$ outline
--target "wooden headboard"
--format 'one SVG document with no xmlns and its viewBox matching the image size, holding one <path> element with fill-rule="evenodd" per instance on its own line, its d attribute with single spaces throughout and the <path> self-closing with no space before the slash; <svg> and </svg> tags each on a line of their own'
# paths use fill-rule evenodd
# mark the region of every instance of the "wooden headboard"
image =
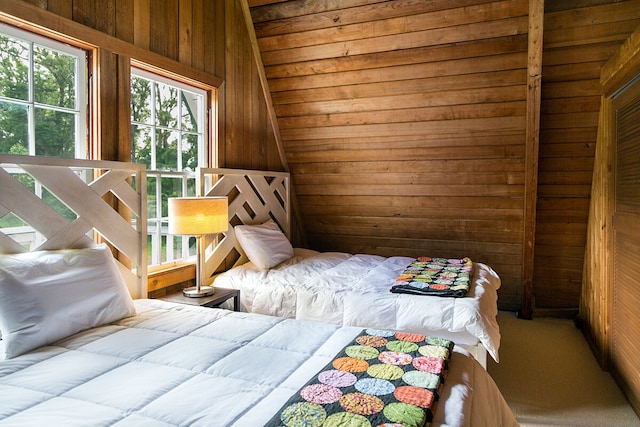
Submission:
<svg viewBox="0 0 640 427">
<path fill-rule="evenodd" d="M 133 298 L 147 298 L 146 165 L 109 161 L 98 161 L 27 156 L 0 155 L 0 253 L 18 253 L 30 251 L 80 248 L 94 246 L 96 241 L 105 241 L 117 250 L 117 261 Z"/>
<path fill-rule="evenodd" d="M 244 259 L 244 253 L 235 238 L 234 226 L 242 224 L 259 224 L 269 219 L 273 219 L 280 227 L 288 238 L 291 238 L 291 223 L 289 185 L 290 173 L 267 171 L 212 168 L 199 168 L 197 174 L 197 183 L 198 195 L 209 196 L 227 196 L 229 200 L 229 229 L 221 236 L 207 236 L 205 243 L 207 248 L 205 252 L 204 277 L 210 277 L 214 274 L 226 270 Z"/>
</svg>

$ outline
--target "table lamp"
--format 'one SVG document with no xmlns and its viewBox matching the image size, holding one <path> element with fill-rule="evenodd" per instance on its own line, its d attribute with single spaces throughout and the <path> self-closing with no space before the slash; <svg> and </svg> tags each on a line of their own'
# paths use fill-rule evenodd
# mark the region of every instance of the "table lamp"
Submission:
<svg viewBox="0 0 640 427">
<path fill-rule="evenodd" d="M 168 199 L 168 233 L 176 235 L 192 235 L 196 237 L 197 251 L 195 286 L 183 289 L 183 294 L 187 297 L 202 297 L 214 294 L 214 288 L 210 286 L 201 286 L 202 260 L 205 251 L 203 235 L 227 231 L 229 222 L 228 215 L 228 197 L 180 197 Z"/>
</svg>

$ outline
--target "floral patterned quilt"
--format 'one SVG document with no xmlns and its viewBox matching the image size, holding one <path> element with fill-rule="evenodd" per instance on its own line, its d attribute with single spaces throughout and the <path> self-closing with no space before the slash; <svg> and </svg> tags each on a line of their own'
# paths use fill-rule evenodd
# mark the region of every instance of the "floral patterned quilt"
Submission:
<svg viewBox="0 0 640 427">
<path fill-rule="evenodd" d="M 429 337 L 424 335 L 380 330 L 366 329 L 359 335 L 289 400 L 266 426 L 290 427 L 303 426 L 399 426 L 414 427 L 430 425 L 438 398 L 438 391 L 444 380 L 454 342 L 438 337 Z"/>
<path fill-rule="evenodd" d="M 474 264 L 470 258 L 454 259 L 423 257 L 419 257 L 406 268 L 398 277 L 391 288 L 391 292 L 398 293 L 405 293 L 419 295 L 429 295 L 449 297 L 464 297 L 468 292 Z"/>
</svg>

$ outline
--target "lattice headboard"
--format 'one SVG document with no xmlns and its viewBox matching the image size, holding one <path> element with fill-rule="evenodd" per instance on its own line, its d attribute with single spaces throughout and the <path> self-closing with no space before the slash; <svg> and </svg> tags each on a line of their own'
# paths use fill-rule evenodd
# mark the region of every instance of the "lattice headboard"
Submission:
<svg viewBox="0 0 640 427">
<path fill-rule="evenodd" d="M 209 277 L 214 274 L 225 270 L 244 257 L 242 249 L 235 239 L 234 226 L 242 224 L 259 224 L 271 218 L 277 223 L 286 235 L 290 238 L 291 228 L 291 221 L 289 193 L 290 173 L 267 171 L 211 168 L 199 168 L 197 174 L 197 186 L 199 195 L 210 196 L 227 196 L 229 200 L 229 230 L 220 236 L 207 236 L 204 269 L 204 277 Z"/>
<path fill-rule="evenodd" d="M 133 298 L 147 298 L 146 211 L 146 171 L 144 165 L 109 161 L 97 161 L 29 156 L 0 155 L 0 253 L 19 253 L 28 251 L 64 249 L 91 247 L 97 240 L 106 241 L 118 250 L 118 264 Z"/>
</svg>

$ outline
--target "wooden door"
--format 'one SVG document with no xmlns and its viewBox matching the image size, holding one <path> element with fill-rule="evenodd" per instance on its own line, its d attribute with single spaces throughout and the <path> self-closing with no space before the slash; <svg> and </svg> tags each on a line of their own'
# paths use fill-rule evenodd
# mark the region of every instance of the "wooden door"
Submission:
<svg viewBox="0 0 640 427">
<path fill-rule="evenodd" d="M 613 285 L 611 349 L 611 364 L 612 372 L 630 400 L 637 412 L 640 408 L 640 75 L 614 99 L 615 124 L 614 186 L 613 227 Z"/>
</svg>

